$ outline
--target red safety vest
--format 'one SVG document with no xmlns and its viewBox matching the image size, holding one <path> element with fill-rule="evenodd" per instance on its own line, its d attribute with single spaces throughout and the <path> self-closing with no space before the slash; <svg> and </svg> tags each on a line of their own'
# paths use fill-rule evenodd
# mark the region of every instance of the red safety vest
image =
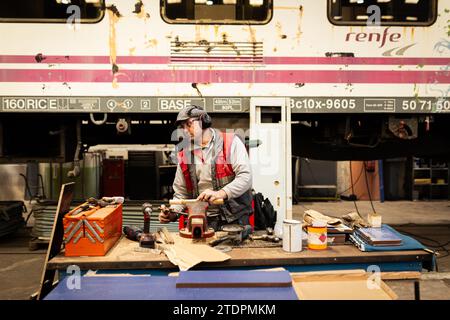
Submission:
<svg viewBox="0 0 450 320">
<path fill-rule="evenodd" d="M 223 147 L 219 149 L 219 153 L 216 155 L 215 170 L 215 176 L 216 184 L 218 188 L 222 188 L 233 180 L 235 176 L 232 166 L 227 160 L 229 159 L 231 149 L 231 145 L 234 137 L 234 133 L 226 133 L 216 131 L 216 135 L 219 132 L 222 138 L 223 142 Z M 185 181 L 187 191 L 191 193 L 194 197 L 198 197 L 194 193 L 194 188 L 189 170 L 188 159 L 183 149 L 178 154 L 178 162 L 181 168 Z M 212 147 L 215 148 L 216 147 L 217 139 L 216 139 Z"/>
</svg>

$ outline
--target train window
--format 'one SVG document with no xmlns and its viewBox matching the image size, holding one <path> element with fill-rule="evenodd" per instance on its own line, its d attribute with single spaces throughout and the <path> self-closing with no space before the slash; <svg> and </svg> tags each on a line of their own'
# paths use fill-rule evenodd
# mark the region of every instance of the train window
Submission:
<svg viewBox="0 0 450 320">
<path fill-rule="evenodd" d="M 265 24 L 269 22 L 272 16 L 272 9 L 273 7 L 272 0 L 161 0 L 161 15 L 166 22 L 171 23 L 184 23 L 207 24 Z"/>
<path fill-rule="evenodd" d="M 437 0 L 328 0 L 328 18 L 330 22 L 336 25 L 366 25 L 375 23 L 374 19 L 378 14 L 380 25 L 387 26 L 430 26 L 437 20 Z M 368 8 L 371 6 L 378 6 L 376 7 Z"/>
<path fill-rule="evenodd" d="M 100 21 L 104 15 L 104 0 L 2 0 L 0 7 L 0 22 L 47 22 L 66 23 L 70 18 L 77 19 L 76 14 L 79 13 L 79 21 L 82 23 L 95 23 Z"/>
</svg>

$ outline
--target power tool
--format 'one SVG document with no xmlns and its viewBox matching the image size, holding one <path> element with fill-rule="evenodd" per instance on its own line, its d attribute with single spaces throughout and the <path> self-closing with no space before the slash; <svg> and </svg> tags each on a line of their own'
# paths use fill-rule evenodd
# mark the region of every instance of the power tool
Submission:
<svg viewBox="0 0 450 320">
<path fill-rule="evenodd" d="M 141 247 L 148 248 L 155 248 L 155 235 L 151 234 L 150 231 L 150 222 L 152 210 L 152 205 L 149 203 L 143 203 L 142 208 L 144 216 L 144 231 L 140 238 L 139 242 Z"/>
</svg>

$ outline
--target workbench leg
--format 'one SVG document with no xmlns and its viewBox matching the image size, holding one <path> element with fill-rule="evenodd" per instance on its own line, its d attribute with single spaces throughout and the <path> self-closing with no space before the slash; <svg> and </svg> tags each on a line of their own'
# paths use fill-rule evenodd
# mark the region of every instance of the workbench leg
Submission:
<svg viewBox="0 0 450 320">
<path fill-rule="evenodd" d="M 416 301 L 420 300 L 420 280 L 415 280 L 414 283 L 414 295 Z"/>
</svg>

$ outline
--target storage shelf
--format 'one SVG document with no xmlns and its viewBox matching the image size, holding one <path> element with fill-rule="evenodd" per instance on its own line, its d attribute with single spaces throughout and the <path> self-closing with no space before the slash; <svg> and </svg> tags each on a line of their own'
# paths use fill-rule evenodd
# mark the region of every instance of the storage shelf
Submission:
<svg viewBox="0 0 450 320">
<path fill-rule="evenodd" d="M 431 200 L 444 199 L 450 199 L 450 190 L 449 186 L 450 178 L 450 163 L 436 160 L 431 158 L 413 158 L 412 169 L 412 199 L 427 199 Z M 416 183 L 414 179 L 427 181 L 424 183 Z M 429 167 L 415 167 L 416 163 L 423 166 L 426 165 Z M 441 181 L 445 181 L 445 183 L 435 183 L 440 180 Z M 446 167 L 442 167 L 438 165 L 446 165 Z"/>
</svg>

